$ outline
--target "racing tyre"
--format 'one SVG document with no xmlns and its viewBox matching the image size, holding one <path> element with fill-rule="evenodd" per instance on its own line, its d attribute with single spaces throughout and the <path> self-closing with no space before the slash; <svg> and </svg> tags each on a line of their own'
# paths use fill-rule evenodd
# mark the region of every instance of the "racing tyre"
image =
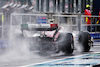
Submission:
<svg viewBox="0 0 100 67">
<path fill-rule="evenodd" d="M 70 33 L 65 34 L 67 33 L 63 33 L 62 36 L 62 40 L 61 38 L 62 42 L 60 43 L 61 47 L 60 45 L 62 51 L 66 53 L 64 54 L 72 54 L 74 50 L 74 42 L 73 35 Z"/>
<path fill-rule="evenodd" d="M 87 32 L 80 32 L 79 35 L 79 42 L 81 46 L 82 44 L 83 50 L 81 51 L 85 52 L 88 52 L 90 50 L 91 46 L 91 38 L 89 33 Z"/>
</svg>

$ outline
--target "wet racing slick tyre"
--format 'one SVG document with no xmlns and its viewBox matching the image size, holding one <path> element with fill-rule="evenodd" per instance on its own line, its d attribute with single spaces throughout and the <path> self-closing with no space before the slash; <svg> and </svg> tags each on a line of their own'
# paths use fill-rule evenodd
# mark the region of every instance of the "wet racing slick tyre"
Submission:
<svg viewBox="0 0 100 67">
<path fill-rule="evenodd" d="M 73 35 L 70 33 L 63 33 L 61 34 L 60 35 L 60 40 L 61 38 L 60 42 L 61 40 L 60 45 L 61 51 L 62 51 L 66 54 L 72 54 L 74 50 L 74 42 Z"/>
<path fill-rule="evenodd" d="M 90 50 L 91 46 L 91 38 L 89 33 L 87 32 L 80 32 L 79 35 L 79 42 L 81 46 L 82 44 L 83 50 L 81 51 L 85 52 L 88 52 Z"/>
</svg>

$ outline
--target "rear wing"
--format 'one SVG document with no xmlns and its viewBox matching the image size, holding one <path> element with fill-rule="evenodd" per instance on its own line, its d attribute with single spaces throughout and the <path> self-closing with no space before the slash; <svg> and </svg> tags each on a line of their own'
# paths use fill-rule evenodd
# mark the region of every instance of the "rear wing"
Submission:
<svg viewBox="0 0 100 67">
<path fill-rule="evenodd" d="M 35 31 L 52 31 L 57 29 L 58 27 L 58 25 L 56 24 L 21 24 L 21 30 L 24 31 L 22 30 Z"/>
</svg>

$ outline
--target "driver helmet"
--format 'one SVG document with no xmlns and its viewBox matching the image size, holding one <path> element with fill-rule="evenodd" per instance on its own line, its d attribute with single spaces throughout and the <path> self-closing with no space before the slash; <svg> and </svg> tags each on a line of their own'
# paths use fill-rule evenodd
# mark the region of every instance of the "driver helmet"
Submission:
<svg viewBox="0 0 100 67">
<path fill-rule="evenodd" d="M 53 23 L 54 21 L 54 19 L 50 19 L 50 21 L 48 22 Z"/>
</svg>

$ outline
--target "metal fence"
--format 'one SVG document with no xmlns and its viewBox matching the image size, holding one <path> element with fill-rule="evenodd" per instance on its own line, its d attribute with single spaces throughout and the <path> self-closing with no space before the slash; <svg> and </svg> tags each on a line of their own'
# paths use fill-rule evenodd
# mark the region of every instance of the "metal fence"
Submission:
<svg viewBox="0 0 100 67">
<path fill-rule="evenodd" d="M 36 9 L 37 11 L 46 12 L 55 12 L 53 13 L 58 12 L 64 13 L 62 12 L 67 13 L 78 13 L 79 11 L 83 13 L 85 8 L 86 8 L 86 5 L 89 4 L 92 6 L 92 4 L 93 0 L 36 0 L 35 6 L 36 4 Z"/>
<path fill-rule="evenodd" d="M 47 23 L 47 15 L 45 14 L 24 14 L 20 13 L 22 14 L 17 14 L 13 13 L 12 15 L 11 13 L 11 17 L 10 28 L 10 41 L 14 40 L 15 37 L 18 37 L 18 35 L 22 34 L 21 29 L 21 24 L 34 24 L 43 23 Z M 31 33 L 33 32 L 31 31 L 30 31 Z M 19 39 L 20 39 L 20 38 L 19 37 Z"/>
<path fill-rule="evenodd" d="M 69 32 L 78 31 L 78 15 L 53 15 L 53 19 L 54 17 L 56 24 L 57 22 L 59 26 L 63 27 L 64 31 Z"/>
<path fill-rule="evenodd" d="M 70 32 L 71 31 L 86 31 L 91 33 L 98 32 L 100 31 L 100 16 L 93 16 L 79 15 L 53 15 L 53 19 L 55 19 L 55 22 L 59 24 L 59 26 L 61 26 L 68 28 L 66 29 L 67 31 L 69 27 Z"/>
<path fill-rule="evenodd" d="M 99 32 L 100 30 L 100 18 L 99 20 L 100 16 L 90 16 L 82 15 L 81 18 L 81 31 L 88 30 L 86 31 L 93 32 Z"/>
<path fill-rule="evenodd" d="M 30 24 L 37 23 L 37 22 L 39 19 L 39 17 L 47 17 L 47 15 L 45 14 L 31 14 L 19 13 L 12 13 L 11 16 L 11 25 L 16 26 L 22 24 L 29 23 Z M 46 20 L 42 20 L 41 18 L 41 22 L 45 21 Z"/>
<path fill-rule="evenodd" d="M 100 27 L 100 20 L 99 22 L 100 16 L 93 16 L 79 15 L 52 15 L 52 17 L 54 20 L 55 18 L 54 23 L 56 23 L 64 30 L 61 30 L 67 32 L 82 31 L 86 31 L 90 33 L 91 37 L 93 37 L 95 39 L 100 39 L 100 33 L 99 35 Z M 11 14 L 10 31 L 11 29 L 10 34 L 11 35 L 10 38 L 14 38 L 13 37 L 17 35 L 15 34 L 20 34 L 21 33 L 20 26 L 22 24 L 28 24 L 26 23 L 31 24 L 37 24 L 43 22 L 43 24 L 46 20 L 46 24 L 47 22 L 48 24 L 47 19 L 48 21 L 47 17 L 49 17 L 45 14 Z M 87 24 L 86 18 L 89 18 L 90 22 L 90 24 Z M 45 21 L 44 19 L 40 17 L 46 17 L 46 19 Z M 31 30 L 30 32 L 32 33 Z"/>
</svg>

